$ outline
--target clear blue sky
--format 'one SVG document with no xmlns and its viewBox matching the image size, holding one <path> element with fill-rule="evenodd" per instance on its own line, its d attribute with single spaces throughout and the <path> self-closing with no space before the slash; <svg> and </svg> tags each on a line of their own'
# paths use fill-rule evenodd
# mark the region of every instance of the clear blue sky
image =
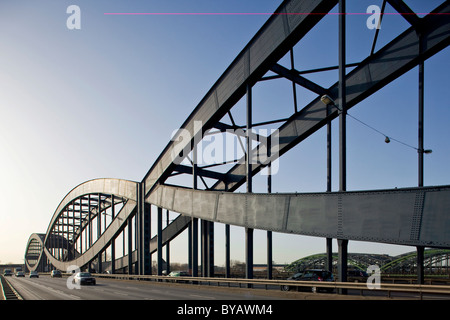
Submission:
<svg viewBox="0 0 450 320">
<path fill-rule="evenodd" d="M 58 204 L 73 187 L 90 179 L 108 177 L 140 181 L 167 144 L 173 131 L 180 126 L 219 77 L 267 19 L 269 15 L 209 15 L 109 16 L 105 12 L 272 13 L 279 5 L 281 0 L 208 0 L 90 1 L 84 0 L 58 1 L 5 0 L 0 3 L 0 153 L 2 163 L 0 170 L 0 263 L 22 262 L 27 240 L 32 232 L 44 233 Z M 395 142 L 384 144 L 384 137 L 348 118 L 348 190 L 358 190 L 417 186 L 417 151 Z M 448 90 L 450 80 L 448 47 L 425 63 L 425 146 L 434 152 L 425 159 L 425 185 L 449 185 L 450 135 L 450 104 L 443 97 Z M 418 72 L 417 67 L 350 110 L 350 114 L 394 138 L 415 146 L 417 141 Z M 279 173 L 273 179 L 273 192 L 293 192 L 326 191 L 326 157 L 325 132 L 321 130 L 280 159 Z M 337 15 L 329 15 L 295 47 L 295 67 L 300 70 L 337 65 Z M 290 83 L 286 79 L 257 84 L 254 89 L 254 120 L 259 121 L 291 115 L 293 108 Z M 278 263 L 290 262 L 307 255 L 325 251 L 325 239 L 274 234 L 274 260 Z M 375 30 L 367 29 L 365 15 L 350 15 L 347 19 L 347 62 L 358 62 L 369 54 Z M 389 15 L 384 18 L 378 41 L 378 49 L 409 26 L 401 16 Z M 414 250 L 409 247 L 350 242 L 349 251 L 396 254 Z M 81 9 L 81 30 L 70 30 L 66 27 L 67 7 L 76 3 Z M 243 261 L 243 228 L 232 228 L 232 259 Z M 381 0 L 348 0 L 347 12 L 364 13 L 370 4 L 381 6 Z M 265 232 L 256 231 L 255 263 L 265 263 Z M 187 262 L 183 235 L 172 244 L 172 261 Z M 223 264 L 223 225 L 216 224 L 216 264 Z M 442 1 L 406 1 L 415 12 L 428 12 Z M 337 71 L 308 77 L 326 88 L 337 81 Z M 305 106 L 314 96 L 297 86 L 299 106 Z M 256 177 L 254 191 L 265 191 L 265 179 Z M 333 191 L 338 189 L 338 173 L 333 172 Z M 334 145 L 333 166 L 338 167 L 336 141 Z M 333 140 L 337 140 L 338 122 L 333 124 Z M 242 124 L 243 118 L 237 105 L 236 117 Z M 285 58 L 280 63 L 289 67 L 289 60 Z M 394 12 L 388 5 L 387 12 Z"/>
</svg>

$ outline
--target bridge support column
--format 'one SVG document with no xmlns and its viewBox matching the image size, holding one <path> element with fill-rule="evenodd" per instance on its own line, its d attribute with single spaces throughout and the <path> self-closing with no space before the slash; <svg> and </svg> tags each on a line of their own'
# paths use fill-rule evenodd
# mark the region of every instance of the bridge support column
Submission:
<svg viewBox="0 0 450 320">
<path fill-rule="evenodd" d="M 227 224 L 225 226 L 225 277 L 227 278 L 231 277 L 231 273 L 230 256 L 230 226 L 231 225 Z"/>
<path fill-rule="evenodd" d="M 111 245 L 110 243 L 111 251 L 111 274 L 115 274 L 116 273 L 115 264 L 115 259 L 116 255 L 115 254 L 115 242 L 116 238 L 114 236 L 111 240 Z"/>
<path fill-rule="evenodd" d="M 138 253 L 138 266 L 139 274 L 144 275 L 151 275 L 151 260 L 150 251 L 151 227 L 150 223 L 151 213 L 151 205 L 145 202 L 145 182 L 141 182 L 138 186 L 137 191 L 138 196 L 137 198 L 138 202 L 137 204 L 138 212 L 136 216 L 137 222 L 137 235 L 138 241 L 137 245 Z"/>
<path fill-rule="evenodd" d="M 214 277 L 214 223 L 206 220 L 202 220 L 202 232 L 201 230 L 202 236 L 202 275 L 206 277 Z"/>
<path fill-rule="evenodd" d="M 272 241 L 273 243 L 272 231 L 267 231 L 267 277 L 268 279 L 272 279 L 273 260 Z M 271 163 L 270 161 L 267 167 L 268 172 L 267 187 L 267 191 L 269 194 L 272 193 L 272 176 Z M 272 147 L 270 139 L 267 139 L 267 156 L 270 160 L 271 154 L 271 147 Z M 296 99 L 295 90 L 295 83 L 293 83 L 295 110 L 297 111 Z M 291 49 L 291 55 L 292 69 L 293 67 L 293 52 Z"/>
<path fill-rule="evenodd" d="M 130 217 L 127 219 L 127 223 L 128 243 L 128 274 L 131 275 L 133 274 L 133 269 L 132 250 L 132 238 L 133 240 L 132 233 L 132 217 Z"/>
<path fill-rule="evenodd" d="M 191 272 L 193 277 L 198 277 L 198 218 L 193 218 L 192 216 L 191 220 L 190 233 L 190 264 Z M 197 145 L 194 145 L 193 152 L 193 170 L 192 174 L 193 178 L 193 189 L 196 190 L 197 188 L 198 177 L 197 170 Z"/>
<path fill-rule="evenodd" d="M 171 271 L 170 266 L 170 243 L 168 240 L 165 246 L 166 250 L 166 272 L 167 276 Z M 167 210 L 166 213 L 166 227 L 169 226 L 169 210 Z"/>
<path fill-rule="evenodd" d="M 416 251 L 417 249 L 417 262 L 416 260 L 417 266 L 417 284 L 424 284 L 424 247 L 422 246 L 417 246 Z"/>
<path fill-rule="evenodd" d="M 338 90 L 339 96 L 339 106 L 340 110 L 339 117 L 339 176 L 340 180 L 339 185 L 339 190 L 342 192 L 346 191 L 346 115 L 347 111 L 346 100 L 346 33 L 346 0 L 339 0 L 339 15 L 338 19 L 339 25 L 339 84 Z M 340 282 L 347 282 L 347 267 L 348 245 L 348 240 L 338 239 L 338 276 Z M 338 212 L 338 221 L 342 220 L 342 212 Z M 341 289 L 340 294 L 347 294 L 347 289 Z M 342 232 L 342 226 L 338 226 L 338 234 Z"/>
<path fill-rule="evenodd" d="M 196 218 L 192 218 L 191 225 L 191 238 L 190 236 L 191 244 L 191 272 L 193 277 L 198 277 L 198 219 Z"/>
<path fill-rule="evenodd" d="M 162 275 L 162 247 L 162 210 L 164 210 L 160 207 L 158 207 L 157 216 L 157 275 Z"/>
<path fill-rule="evenodd" d="M 247 84 L 247 99 L 246 114 L 247 118 L 246 129 L 246 167 L 247 189 L 247 193 L 252 193 L 252 139 L 251 135 L 252 125 L 252 88 L 250 84 Z M 249 228 L 246 228 L 245 237 L 245 242 L 246 248 L 245 252 L 246 256 L 246 279 L 253 279 L 253 229 Z M 251 287 L 250 283 L 248 286 Z"/>
<path fill-rule="evenodd" d="M 333 261 L 332 242 L 333 238 L 326 238 L 326 249 L 327 261 L 326 268 L 328 271 L 333 272 Z"/>
<path fill-rule="evenodd" d="M 346 240 L 338 239 L 338 281 L 341 282 L 346 282 L 347 280 L 347 272 L 348 266 L 347 268 L 348 252 L 348 240 Z M 347 294 L 347 289 L 340 289 L 340 294 Z"/>
</svg>

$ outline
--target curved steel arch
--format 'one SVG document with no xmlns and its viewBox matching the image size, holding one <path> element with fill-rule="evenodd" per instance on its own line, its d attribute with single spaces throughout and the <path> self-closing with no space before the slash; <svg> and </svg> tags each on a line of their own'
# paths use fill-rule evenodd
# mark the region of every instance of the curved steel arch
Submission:
<svg viewBox="0 0 450 320">
<path fill-rule="evenodd" d="M 283 121 L 277 133 L 280 142 L 278 153 L 269 152 L 272 160 L 288 151 L 338 116 L 338 110 L 330 110 L 319 100 L 323 93 L 338 101 L 339 82 L 328 88 L 322 88 L 307 80 L 296 69 L 288 70 L 276 63 L 298 42 L 337 4 L 338 0 L 316 0 L 294 1 L 285 0 L 268 20 L 209 91 L 181 127 L 191 138 L 179 141 L 177 136 L 168 144 L 140 183 L 116 179 L 98 179 L 86 182 L 76 187 L 61 201 L 52 218 L 45 236 L 33 234 L 28 243 L 26 256 L 33 257 L 32 253 L 41 240 L 42 249 L 50 263 L 58 269 L 66 269 L 70 265 L 85 266 L 93 260 L 123 228 L 128 218 L 142 212 L 145 203 L 181 213 L 180 217 L 150 242 L 150 251 L 154 250 L 156 242 L 168 241 L 185 229 L 193 217 L 206 220 L 282 232 L 346 239 L 352 239 L 412 245 L 450 247 L 450 232 L 444 227 L 450 223 L 446 213 L 450 210 L 449 186 L 358 192 L 307 194 L 246 194 L 232 193 L 245 183 L 247 166 L 240 162 L 224 173 L 206 168 L 186 167 L 175 161 L 174 156 L 184 152 L 184 157 L 195 148 L 208 129 L 239 128 L 235 125 L 226 125 L 220 121 L 233 107 L 247 93 L 247 89 L 257 83 L 270 71 L 316 93 L 317 97 L 302 109 Z M 346 77 L 346 91 L 347 109 L 352 107 L 450 44 L 450 22 L 444 14 L 450 13 L 450 4 L 446 1 L 422 19 L 414 19 L 412 14 L 403 14 L 412 26 L 378 51 L 356 65 Z M 108 199 L 113 195 L 122 198 L 123 207 L 108 227 L 88 249 L 81 254 L 70 248 L 90 223 L 89 219 L 94 219 L 109 206 Z M 173 174 L 193 174 L 194 169 L 200 178 L 214 178 L 217 182 L 206 190 L 192 190 L 167 185 L 166 180 Z M 89 195 L 95 196 L 98 209 L 82 215 L 83 197 Z M 76 219 L 76 206 L 79 206 L 79 225 L 69 231 L 70 225 L 63 220 Z M 66 255 L 58 259 L 50 252 L 59 247 L 67 246 Z M 261 144 L 252 151 L 257 155 L 267 155 L 266 145 Z M 266 164 L 252 165 L 249 177 L 257 174 Z M 395 9 L 399 1 L 390 0 Z M 31 270 L 40 264 L 33 265 L 26 263 Z M 289 14 L 302 11 L 301 15 Z"/>
<path fill-rule="evenodd" d="M 39 268 L 39 263 L 29 264 L 29 258 L 30 244 L 39 243 L 42 252 L 39 256 L 39 260 L 43 259 L 43 254 L 54 267 L 64 271 L 73 264 L 83 268 L 95 259 L 99 253 L 107 247 L 109 243 L 125 226 L 129 217 L 135 213 L 137 201 L 138 183 L 131 181 L 119 179 L 96 179 L 85 182 L 79 185 L 70 191 L 61 202 L 55 211 L 45 235 L 35 234 L 31 236 L 27 246 L 25 257 L 27 267 L 30 271 Z M 84 229 L 89 223 L 92 220 L 99 217 L 99 213 L 118 204 L 122 204 L 119 212 L 113 217 L 112 221 L 97 238 L 95 242 L 81 254 L 75 251 L 74 245 Z M 83 210 L 81 201 L 91 195 L 95 196 L 96 205 L 90 206 L 87 210 Z M 78 215 L 75 215 L 75 211 L 72 207 L 72 217 L 66 215 L 70 206 L 79 206 Z M 51 250 L 56 248 L 59 249 L 66 249 L 65 253 L 60 253 L 58 258 L 53 255 Z M 65 219 L 69 220 L 71 217 L 73 221 L 78 220 L 78 224 L 60 221 Z M 54 230 L 58 225 L 62 225 L 63 229 Z M 114 198 L 113 202 L 112 204 L 110 198 Z M 67 231 L 63 230 L 67 227 Z"/>
</svg>

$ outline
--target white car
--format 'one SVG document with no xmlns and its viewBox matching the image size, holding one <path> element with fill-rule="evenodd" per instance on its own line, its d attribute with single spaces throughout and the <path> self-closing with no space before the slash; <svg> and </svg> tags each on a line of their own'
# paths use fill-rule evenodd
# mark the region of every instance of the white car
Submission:
<svg viewBox="0 0 450 320">
<path fill-rule="evenodd" d="M 88 272 L 78 272 L 74 277 L 73 279 L 75 284 L 85 285 L 89 284 L 94 285 L 96 284 L 96 281 L 94 277 Z"/>
</svg>

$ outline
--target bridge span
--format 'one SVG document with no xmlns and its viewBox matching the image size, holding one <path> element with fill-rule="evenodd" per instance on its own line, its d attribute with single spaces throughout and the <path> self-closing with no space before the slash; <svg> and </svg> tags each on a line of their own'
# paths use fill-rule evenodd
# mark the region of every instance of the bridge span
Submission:
<svg viewBox="0 0 450 320">
<path fill-rule="evenodd" d="M 352 67 L 350 73 L 345 71 L 350 67 L 345 60 L 345 0 L 285 0 L 266 22 L 207 93 L 183 124 L 141 181 L 114 179 L 95 179 L 81 184 L 70 191 L 57 207 L 44 234 L 32 233 L 26 245 L 25 260 L 28 270 L 60 269 L 65 270 L 74 265 L 84 269 L 147 275 L 151 273 L 151 254 L 157 254 L 159 276 L 163 271 L 162 248 L 185 230 L 189 230 L 189 264 L 193 276 L 199 276 L 199 258 L 203 268 L 201 275 L 213 276 L 214 252 L 211 245 L 214 235 L 213 222 L 244 227 L 246 231 L 246 277 L 253 278 L 253 229 L 267 230 L 269 240 L 272 232 L 291 233 L 339 240 L 339 281 L 346 281 L 348 240 L 356 240 L 413 246 L 418 249 L 418 265 L 423 264 L 424 247 L 450 248 L 450 186 L 423 186 L 423 157 L 426 152 L 423 145 L 423 130 L 419 136 L 419 185 L 408 188 L 355 191 L 346 191 L 346 111 L 417 66 L 422 70 L 424 61 L 450 45 L 450 3 L 445 1 L 422 19 L 401 1 L 387 0 L 410 25 L 408 29 Z M 334 119 L 339 120 L 339 192 L 331 192 L 331 160 L 327 161 L 327 191 L 320 193 L 271 193 L 271 171 L 273 162 L 323 128 L 330 128 Z M 303 77 L 301 71 L 283 66 L 279 63 L 335 6 L 339 6 L 339 65 L 331 68 L 339 69 L 339 80 L 329 88 L 325 88 Z M 291 117 L 259 123 L 252 122 L 252 87 L 261 81 L 276 77 L 285 79 L 312 92 L 316 97 L 302 107 L 296 105 Z M 229 163 L 202 166 L 197 160 L 197 149 L 205 135 L 224 132 L 245 138 L 244 156 Z M 268 193 L 253 193 L 252 178 L 264 170 L 268 173 Z M 246 125 L 236 125 L 232 114 L 233 108 L 244 97 L 246 104 Z M 164 229 L 162 222 L 163 209 L 181 214 Z M 280 125 L 266 137 L 256 134 L 253 128 L 269 125 Z M 189 176 L 192 185 L 175 185 L 171 183 L 173 176 Z M 128 240 L 122 255 L 116 256 L 118 237 Z M 152 238 L 150 220 L 156 210 L 157 232 Z M 110 266 L 103 260 L 104 253 L 110 246 L 112 254 Z M 199 257 L 199 222 L 201 222 L 202 249 Z M 327 138 L 327 148 L 330 159 L 332 141 Z M 207 186 L 205 179 L 214 180 L 213 185 Z M 423 88 L 419 87 L 419 96 L 423 98 Z M 419 282 L 423 277 L 423 269 L 419 274 Z M 245 192 L 235 192 L 245 186 Z M 227 268 L 230 263 L 228 253 Z"/>
</svg>

